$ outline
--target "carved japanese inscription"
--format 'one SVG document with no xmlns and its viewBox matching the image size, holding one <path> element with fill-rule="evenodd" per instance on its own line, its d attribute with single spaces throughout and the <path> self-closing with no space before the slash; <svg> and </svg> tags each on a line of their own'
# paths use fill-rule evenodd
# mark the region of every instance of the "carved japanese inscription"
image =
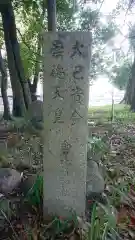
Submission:
<svg viewBox="0 0 135 240">
<path fill-rule="evenodd" d="M 73 101 L 78 103 L 81 104 L 82 104 L 84 95 L 83 91 L 79 86 L 75 86 L 75 87 L 71 89 L 71 95 L 73 99 Z"/>
<path fill-rule="evenodd" d="M 60 64 L 56 65 L 58 64 L 54 65 L 53 64 L 52 70 L 50 74 L 50 76 L 61 79 L 64 79 L 66 74 L 62 66 Z"/>
<path fill-rule="evenodd" d="M 55 86 L 55 89 L 53 93 L 53 99 L 62 99 L 60 100 L 64 99 L 62 95 L 60 86 Z"/>
<path fill-rule="evenodd" d="M 70 215 L 70 210 L 76 211 L 77 215 L 84 215 L 85 211 L 86 172 L 87 162 L 87 153 L 86 149 L 87 143 L 87 121 L 89 92 L 89 83 L 88 79 L 90 60 L 91 34 L 86 32 L 65 32 L 58 33 L 45 33 L 44 38 L 44 136 L 45 138 L 44 145 L 44 212 L 47 214 L 66 216 Z"/>
<path fill-rule="evenodd" d="M 76 122 L 82 118 L 83 118 L 83 115 L 82 117 L 77 109 L 74 109 L 72 112 L 71 118 L 70 118 L 72 122 L 71 123 L 72 125 L 76 124 Z"/>
<path fill-rule="evenodd" d="M 54 113 L 54 123 L 63 123 L 64 121 L 63 122 L 62 117 L 63 109 L 57 108 Z"/>
<path fill-rule="evenodd" d="M 63 40 L 57 39 L 52 42 L 52 46 L 50 50 L 52 57 L 59 58 L 59 57 L 63 57 L 64 49 L 64 45 L 62 41 Z"/>
<path fill-rule="evenodd" d="M 76 65 L 73 71 L 73 78 L 77 80 L 83 80 L 84 78 L 84 70 L 85 70 L 84 66 L 80 65 Z"/>
<path fill-rule="evenodd" d="M 70 151 L 72 147 L 72 145 L 66 140 L 64 140 L 61 144 L 60 148 L 61 146 L 61 162 L 63 165 L 66 161 L 66 165 L 67 173 L 68 175 L 68 165 L 72 165 L 72 161 L 68 158 Z"/>
<path fill-rule="evenodd" d="M 85 48 L 84 44 L 77 40 L 76 40 L 75 44 L 73 44 L 71 52 L 71 58 L 75 57 L 77 55 L 79 57 L 85 57 L 86 53 L 84 53 L 84 46 Z"/>
</svg>

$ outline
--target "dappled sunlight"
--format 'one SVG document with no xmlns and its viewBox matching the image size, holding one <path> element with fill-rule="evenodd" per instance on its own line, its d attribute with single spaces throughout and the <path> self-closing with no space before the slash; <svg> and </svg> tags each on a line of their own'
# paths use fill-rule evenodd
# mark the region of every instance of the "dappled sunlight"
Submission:
<svg viewBox="0 0 135 240">
<path fill-rule="evenodd" d="M 116 88 L 111 84 L 107 78 L 100 78 L 94 82 L 92 86 L 90 86 L 89 104 L 89 106 L 97 106 L 110 105 L 112 102 L 112 91 L 113 93 L 114 103 L 117 104 L 123 99 L 124 95 L 124 91 L 121 91 Z"/>
</svg>

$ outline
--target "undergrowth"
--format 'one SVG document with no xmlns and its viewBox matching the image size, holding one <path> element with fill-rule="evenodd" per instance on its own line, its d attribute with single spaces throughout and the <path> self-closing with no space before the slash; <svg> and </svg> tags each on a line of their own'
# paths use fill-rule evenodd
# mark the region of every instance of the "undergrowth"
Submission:
<svg viewBox="0 0 135 240">
<path fill-rule="evenodd" d="M 126 135 L 128 133 L 127 128 L 132 127 L 129 125 L 134 125 L 135 118 L 135 114 L 130 112 L 128 107 L 123 105 L 121 106 L 114 106 L 114 122 L 111 127 L 112 137 L 107 133 L 100 136 L 97 134 L 88 138 L 88 147 L 90 150 L 92 158 L 95 154 L 99 154 L 105 170 L 105 189 L 103 194 L 106 200 L 106 204 L 104 205 L 95 201 L 89 201 L 90 206 L 92 206 L 91 219 L 87 222 L 82 223 L 81 221 L 75 213 L 71 213 L 70 217 L 67 219 L 62 218 L 62 216 L 56 216 L 48 222 L 43 221 L 43 177 L 38 173 L 35 182 L 23 199 L 21 204 L 28 207 L 28 219 L 30 218 L 28 224 L 18 223 L 18 218 L 14 215 L 18 213 L 12 212 L 15 218 L 14 222 L 10 216 L 10 206 L 7 202 L 4 208 L 3 201 L 0 202 L 1 215 L 6 221 L 14 237 L 13 239 L 20 239 L 19 230 L 21 233 L 24 240 L 64 239 L 75 240 L 73 239 L 96 240 L 104 240 L 135 239 L 135 171 L 134 173 L 135 166 L 133 165 L 135 156 L 134 148 L 135 144 L 135 137 L 133 136 Z M 101 125 L 106 126 L 106 122 L 110 124 L 110 115 L 111 107 L 106 107 L 102 109 L 90 109 L 89 113 L 90 121 L 94 120 L 95 125 L 102 127 Z M 125 131 L 124 135 L 121 135 L 121 128 L 123 133 L 123 126 Z M 110 143 L 113 135 L 113 143 Z M 16 128 L 20 129 L 21 124 Z M 7 214 L 6 209 L 9 209 Z"/>
</svg>

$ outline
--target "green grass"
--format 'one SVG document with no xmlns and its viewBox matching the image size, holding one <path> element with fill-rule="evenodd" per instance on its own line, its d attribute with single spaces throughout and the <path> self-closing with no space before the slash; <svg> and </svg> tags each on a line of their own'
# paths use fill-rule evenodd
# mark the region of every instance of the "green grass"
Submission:
<svg viewBox="0 0 135 240">
<path fill-rule="evenodd" d="M 130 121 L 131 122 L 135 122 L 135 113 L 134 113 L 130 111 L 130 107 L 127 105 L 121 104 L 118 104 L 114 105 L 114 121 L 119 122 L 117 121 L 127 123 Z M 97 119 L 101 122 L 110 121 L 112 113 L 112 106 L 110 105 L 105 105 L 107 106 L 95 107 L 90 107 L 89 109 L 89 113 L 88 118 L 91 120 Z"/>
<path fill-rule="evenodd" d="M 111 103 L 110 105 L 98 106 L 89 107 L 90 112 L 92 109 L 92 111 L 96 111 L 100 109 L 102 111 L 109 111 L 107 110 L 111 109 L 111 105 L 112 107 Z M 114 104 L 114 107 L 119 110 L 127 108 L 129 109 L 129 107 L 127 105 L 123 104 Z"/>
<path fill-rule="evenodd" d="M 112 105 L 107 105 L 103 106 L 97 106 L 89 107 L 89 113 L 94 112 L 92 113 L 97 112 L 107 112 L 111 111 Z M 122 104 L 116 104 L 115 103 L 114 108 L 116 112 L 122 111 L 126 111 L 125 110 L 129 111 L 129 106 Z"/>
</svg>

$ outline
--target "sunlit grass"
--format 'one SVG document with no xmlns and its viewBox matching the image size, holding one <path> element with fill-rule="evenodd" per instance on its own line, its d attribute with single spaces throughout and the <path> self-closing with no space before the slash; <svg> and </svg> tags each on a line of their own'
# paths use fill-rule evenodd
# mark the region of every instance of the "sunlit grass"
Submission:
<svg viewBox="0 0 135 240">
<path fill-rule="evenodd" d="M 89 107 L 89 112 L 107 112 L 111 111 L 112 107 L 112 105 L 107 105 L 103 106 L 95 106 Z M 119 112 L 120 111 L 126 111 L 124 110 L 129 111 L 130 107 L 128 105 L 120 104 L 115 104 L 114 107 L 115 111 Z"/>
<path fill-rule="evenodd" d="M 118 121 L 123 122 L 125 123 L 130 121 L 131 122 L 135 122 L 135 113 L 130 111 L 130 107 L 128 105 L 120 104 L 115 104 L 114 107 L 114 121 Z M 112 107 L 111 105 L 108 105 L 104 106 L 100 106 L 90 107 L 89 110 L 89 119 L 100 119 L 101 122 L 108 121 L 110 121 L 112 114 Z"/>
</svg>

